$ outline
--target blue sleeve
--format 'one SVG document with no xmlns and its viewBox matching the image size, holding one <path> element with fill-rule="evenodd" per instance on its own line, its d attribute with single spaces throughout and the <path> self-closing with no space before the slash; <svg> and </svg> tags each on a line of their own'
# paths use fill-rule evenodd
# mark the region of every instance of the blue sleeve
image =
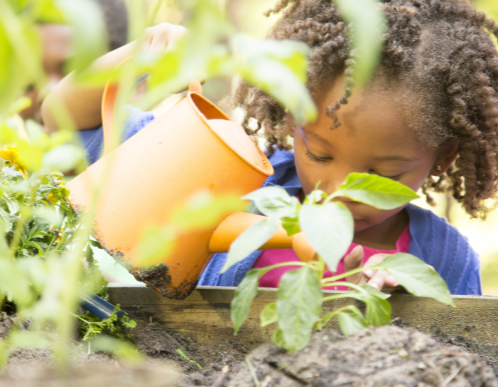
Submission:
<svg viewBox="0 0 498 387">
<path fill-rule="evenodd" d="M 79 135 L 86 153 L 87 160 L 89 164 L 92 164 L 101 157 L 103 149 L 103 128 L 102 126 L 92 129 L 80 130 Z M 137 108 L 129 107 L 129 116 L 125 124 L 122 143 L 137 133 L 154 119 L 154 114 L 151 112 L 144 112 Z"/>
<path fill-rule="evenodd" d="M 480 272 L 480 263 L 477 254 L 475 254 L 471 263 L 467 269 L 463 274 L 464 281 L 462 281 L 462 285 L 460 289 L 455 294 L 468 295 L 482 295 L 481 279 Z"/>
<path fill-rule="evenodd" d="M 480 275 L 480 267 L 478 255 L 471 247 L 466 237 L 460 234 L 458 230 L 446 222 L 446 220 L 438 217 L 429 211 L 410 204 L 406 208 L 410 217 L 410 242 L 409 253 L 414 255 L 433 267 L 446 282 L 451 293 L 455 295 L 482 295 Z"/>
</svg>

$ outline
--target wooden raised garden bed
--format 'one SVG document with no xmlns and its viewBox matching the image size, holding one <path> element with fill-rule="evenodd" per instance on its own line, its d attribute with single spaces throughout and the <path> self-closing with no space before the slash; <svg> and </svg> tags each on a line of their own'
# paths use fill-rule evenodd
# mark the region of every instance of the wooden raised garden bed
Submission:
<svg viewBox="0 0 498 387">
<path fill-rule="evenodd" d="M 115 304 L 120 304 L 124 311 L 139 318 L 160 323 L 170 330 L 177 331 L 199 343 L 216 343 L 223 338 L 233 338 L 233 329 L 230 317 L 230 305 L 234 292 L 234 288 L 218 287 L 198 287 L 189 297 L 182 301 L 171 300 L 144 286 L 136 286 L 112 284 L 109 288 L 110 301 Z M 487 355 L 498 356 L 498 297 L 454 296 L 456 308 L 441 304 L 431 299 L 402 294 L 396 294 L 389 298 L 393 311 L 392 315 L 401 325 L 406 324 L 420 330 L 432 333 L 441 337 L 452 336 L 468 340 L 477 353 Z M 235 338 L 250 348 L 254 348 L 272 336 L 274 325 L 263 328 L 260 325 L 259 315 L 264 306 L 269 302 L 276 301 L 276 290 L 264 288 L 260 290 L 254 302 L 248 319 Z M 343 299 L 327 302 L 324 306 L 324 313 L 345 305 L 353 303 L 362 309 L 363 303 L 350 299 Z M 329 326 L 336 328 L 334 319 Z"/>
</svg>

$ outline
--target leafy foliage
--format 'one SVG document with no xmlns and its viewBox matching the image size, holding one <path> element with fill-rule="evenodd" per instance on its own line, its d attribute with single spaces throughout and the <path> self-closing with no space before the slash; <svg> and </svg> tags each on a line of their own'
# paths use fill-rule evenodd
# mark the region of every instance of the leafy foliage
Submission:
<svg viewBox="0 0 498 387">
<path fill-rule="evenodd" d="M 306 345 L 309 340 L 312 328 L 319 316 L 322 304 L 322 293 L 318 273 L 309 266 L 306 266 L 297 270 L 291 270 L 284 275 L 280 283 L 278 290 L 278 300 L 276 304 L 279 327 L 281 329 L 285 343 L 285 348 L 291 350 L 300 350 Z"/>
<path fill-rule="evenodd" d="M 254 298 L 257 294 L 258 288 L 258 281 L 261 273 L 257 270 L 250 270 L 235 291 L 234 302 L 231 311 L 231 316 L 234 323 L 234 330 L 237 335 L 238 330 L 249 314 L 250 307 Z"/>
<path fill-rule="evenodd" d="M 82 340 L 86 341 L 90 340 L 103 333 L 123 339 L 130 339 L 128 332 L 128 330 L 135 328 L 137 324 L 126 315 L 119 317 L 120 307 L 118 303 L 110 317 L 104 319 L 100 319 L 90 314 L 76 316 L 80 322 L 80 330 L 83 336 Z"/>
<path fill-rule="evenodd" d="M 86 233 L 81 235 L 81 222 L 68 201 L 69 192 L 65 185 L 62 173 L 45 170 L 33 172 L 30 165 L 23 161 L 16 147 L 10 146 L 0 152 L 0 250 L 0 301 L 4 301 L 14 308 L 21 319 L 27 317 L 41 322 L 52 319 L 62 313 L 68 313 L 61 307 L 58 297 L 65 285 L 61 279 L 65 274 L 68 262 L 66 255 L 78 239 L 84 238 L 85 251 L 80 251 L 78 257 L 87 259 L 84 265 L 82 260 L 77 261 L 81 275 L 80 282 L 72 285 L 84 290 L 93 292 L 105 297 L 107 290 L 107 282 L 99 271 L 90 247 L 92 243 Z M 124 327 L 132 328 L 134 323 L 125 316 L 118 318 L 119 307 L 113 315 L 102 321 L 86 312 L 78 317 L 85 341 L 101 333 L 106 333 L 122 338 L 126 337 Z M 8 346 L 18 348 L 30 343 L 32 347 L 39 341 L 36 332 L 20 332 L 15 329 L 9 334 Z"/>
<path fill-rule="evenodd" d="M 323 279 L 323 275 L 327 267 L 334 271 L 353 239 L 354 222 L 351 214 L 344 204 L 333 200 L 338 197 L 346 197 L 382 209 L 393 209 L 404 205 L 417 196 L 411 189 L 397 182 L 375 175 L 351 173 L 335 193 L 328 195 L 316 189 L 301 203 L 289 196 L 284 189 L 273 187 L 263 188 L 244 197 L 253 200 L 254 206 L 269 218 L 247 229 L 231 246 L 224 269 L 224 271 L 257 249 L 273 235 L 280 222 L 291 237 L 300 231 L 318 254 L 318 259 L 306 263 L 289 262 L 250 271 L 238 287 L 232 302 L 232 318 L 236 334 L 248 315 L 252 300 L 256 297 L 259 278 L 265 273 L 278 267 L 301 265 L 300 269 L 288 271 L 281 279 L 277 295 L 277 302 L 268 304 L 261 313 L 261 324 L 265 326 L 278 322 L 278 328 L 274 336 L 275 343 L 288 350 L 299 350 L 306 346 L 313 328 L 320 329 L 329 321 L 337 316 L 341 330 L 347 335 L 369 326 L 382 326 L 390 323 L 391 307 L 387 300 L 389 296 L 368 285 L 361 286 L 342 281 L 347 276 L 361 272 L 363 267 L 346 273 Z M 395 254 L 368 269 L 385 270 L 391 274 L 401 286 L 414 295 L 430 297 L 445 304 L 454 305 L 446 284 L 439 274 L 419 259 L 409 254 Z M 320 317 L 323 302 L 346 297 L 353 298 L 366 304 L 365 316 L 354 304 L 344 307 Z M 338 285 L 350 287 L 352 291 L 323 297 L 322 287 Z M 272 222 L 272 227 L 260 226 L 264 223 Z M 290 218 L 294 226 L 289 228 Z"/>
</svg>

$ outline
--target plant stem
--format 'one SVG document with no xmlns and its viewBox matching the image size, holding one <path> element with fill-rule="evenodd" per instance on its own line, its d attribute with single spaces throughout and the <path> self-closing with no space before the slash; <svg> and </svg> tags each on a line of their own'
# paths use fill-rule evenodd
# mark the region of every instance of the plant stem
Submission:
<svg viewBox="0 0 498 387">
<path fill-rule="evenodd" d="M 336 299 L 349 298 L 351 297 L 349 293 L 343 293 L 345 294 L 340 294 L 327 297 L 323 298 L 323 302 L 324 302 Z"/>
<path fill-rule="evenodd" d="M 335 310 L 327 314 L 321 318 L 320 317 L 319 323 L 328 322 L 331 318 L 340 313 L 344 310 L 349 309 L 349 306 L 345 306 Z"/>
<path fill-rule="evenodd" d="M 36 185 L 33 184 L 31 187 L 31 193 L 27 207 L 21 208 L 21 215 L 17 223 L 16 228 L 14 232 L 13 238 L 10 245 L 9 254 L 11 260 L 14 260 L 18 248 L 22 237 L 22 233 L 26 222 L 29 218 L 30 214 L 26 208 L 32 208 L 36 200 Z"/>
<path fill-rule="evenodd" d="M 61 312 L 58 317 L 57 332 L 57 337 L 54 349 L 57 367 L 61 374 L 66 374 L 69 370 L 68 365 L 69 361 L 68 354 L 68 343 L 73 331 L 73 317 L 71 311 L 75 310 L 78 300 L 80 269 L 81 263 L 75 249 L 66 255 L 66 262 L 67 266 L 65 272 L 65 282 L 64 286 L 66 291 L 61 294 Z"/>
<path fill-rule="evenodd" d="M 277 268 L 289 266 L 305 266 L 309 264 L 299 261 L 295 261 L 297 262 L 286 262 L 263 268 L 264 269 L 258 269 L 260 270 L 265 274 L 270 271 Z"/>
<path fill-rule="evenodd" d="M 372 265 L 374 266 L 365 267 L 361 267 L 347 272 L 336 276 L 330 277 L 327 278 L 322 280 L 322 285 L 328 284 L 330 282 L 336 282 L 337 280 L 345 278 L 354 274 L 360 273 L 368 269 L 371 270 L 377 270 L 382 269 L 382 265 Z"/>
<path fill-rule="evenodd" d="M 254 369 L 249 359 L 247 357 L 245 360 L 247 365 L 248 365 L 249 370 L 253 379 L 254 383 L 256 387 L 261 387 L 258 379 Z"/>
</svg>

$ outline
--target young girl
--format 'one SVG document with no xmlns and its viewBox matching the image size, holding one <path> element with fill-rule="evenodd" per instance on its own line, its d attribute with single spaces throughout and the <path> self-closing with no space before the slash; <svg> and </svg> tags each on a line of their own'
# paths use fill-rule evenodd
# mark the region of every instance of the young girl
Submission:
<svg viewBox="0 0 498 387">
<path fill-rule="evenodd" d="M 275 173 L 264 185 L 278 185 L 300 198 L 312 191 L 318 180 L 322 190 L 333 193 L 350 172 L 367 172 L 394 179 L 416 191 L 421 188 L 431 203 L 429 192 L 450 192 L 472 217 L 484 217 L 487 211 L 484 201 L 495 196 L 498 140 L 498 54 L 485 29 L 498 36 L 498 26 L 462 0 L 381 0 L 388 22 L 388 31 L 385 35 L 381 65 L 368 86 L 363 91 L 354 87 L 351 76 L 354 60 L 347 28 L 332 0 L 282 0 L 268 13 L 283 13 L 270 36 L 276 39 L 302 40 L 311 47 L 308 87 L 319 109 L 317 122 L 298 127 L 289 113 L 272 98 L 256 88 L 242 83 L 232 98 L 233 106 L 241 106 L 246 113 L 243 125 L 249 134 L 264 134 Z M 478 257 L 464 237 L 444 220 L 414 205 L 384 211 L 344 198 L 339 198 L 352 212 L 355 224 L 354 242 L 338 268 L 340 272 L 362 266 L 366 267 L 364 272 L 347 279 L 357 283 L 367 282 L 378 289 L 398 285 L 387 273 L 367 269 L 394 252 L 409 252 L 433 267 L 446 280 L 452 294 L 481 294 Z M 203 272 L 199 285 L 236 286 L 251 267 L 265 267 L 279 262 L 298 260 L 291 249 L 254 253 L 225 273 L 219 274 L 227 254 L 216 254 Z M 53 94 L 53 98 L 63 100 L 82 130 L 100 125 L 100 102 L 102 90 L 81 89 L 72 84 L 69 76 Z M 180 26 L 162 25 L 148 29 L 145 50 L 161 50 L 185 32 Z M 102 139 L 101 128 L 82 131 L 90 157 L 96 159 Z M 150 113 L 135 112 L 127 125 L 125 138 L 130 137 L 154 118 Z M 99 59 L 95 66 L 113 66 L 132 53 L 132 44 Z M 275 287 L 287 268 L 273 271 L 262 277 L 260 285 Z M 45 124 L 55 127 L 49 109 L 45 109 Z M 288 136 L 294 137 L 294 152 L 290 151 Z M 254 131 L 248 128 L 254 119 L 258 126 Z"/>
</svg>

